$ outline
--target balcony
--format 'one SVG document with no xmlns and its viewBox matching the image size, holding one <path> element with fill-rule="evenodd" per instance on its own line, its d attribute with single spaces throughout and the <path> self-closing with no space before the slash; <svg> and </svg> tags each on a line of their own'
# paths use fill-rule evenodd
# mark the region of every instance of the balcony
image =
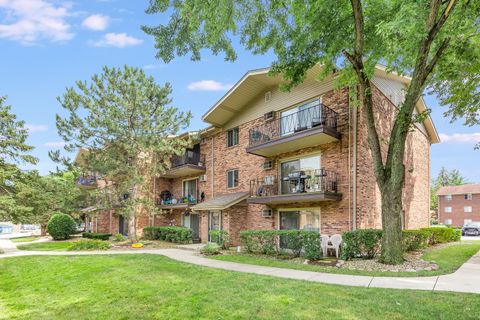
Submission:
<svg viewBox="0 0 480 320">
<path fill-rule="evenodd" d="M 185 154 L 181 156 L 176 156 L 172 157 L 171 162 L 171 168 L 161 177 L 170 178 L 175 178 L 193 175 L 200 175 L 204 174 L 206 170 L 205 165 L 204 157 L 200 153 L 195 151 L 187 150 Z"/>
<path fill-rule="evenodd" d="M 94 189 L 98 187 L 98 181 L 96 176 L 82 176 L 78 178 L 76 182 L 77 186 L 78 186 L 85 189 Z"/>
<path fill-rule="evenodd" d="M 182 197 L 175 197 L 170 191 L 166 190 L 161 193 L 159 198 L 157 199 L 156 204 L 159 208 L 165 210 L 182 209 L 186 209 L 200 202 L 198 191 L 195 191 L 195 196 L 191 195 L 186 196 Z"/>
<path fill-rule="evenodd" d="M 246 150 L 249 153 L 265 157 L 270 157 L 282 153 L 289 152 L 309 147 L 332 142 L 340 139 L 340 133 L 337 132 L 337 126 L 338 114 L 322 104 L 318 104 L 281 117 L 277 119 L 266 122 L 249 130 L 249 145 Z"/>
<path fill-rule="evenodd" d="M 251 180 L 250 185 L 250 196 L 247 203 L 264 204 L 274 206 L 283 204 L 328 201 L 336 201 L 340 200 L 342 196 L 338 191 L 338 179 L 336 173 L 322 169 L 307 171 L 294 171 L 279 179 L 274 176 L 267 177 L 260 179 Z"/>
</svg>

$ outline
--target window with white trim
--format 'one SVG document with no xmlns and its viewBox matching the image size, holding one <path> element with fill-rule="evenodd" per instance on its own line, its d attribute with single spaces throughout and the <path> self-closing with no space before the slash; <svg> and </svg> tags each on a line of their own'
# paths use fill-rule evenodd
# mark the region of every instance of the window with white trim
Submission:
<svg viewBox="0 0 480 320">
<path fill-rule="evenodd" d="M 444 210 L 445 213 L 451 213 L 452 211 L 452 207 L 445 207 Z"/>
<path fill-rule="evenodd" d="M 472 206 L 464 206 L 464 212 L 467 213 L 471 213 L 472 211 Z"/>
<path fill-rule="evenodd" d="M 238 169 L 235 169 L 227 171 L 227 188 L 233 188 L 238 187 L 239 177 Z"/>
<path fill-rule="evenodd" d="M 472 219 L 464 219 L 464 225 L 466 225 L 472 222 Z"/>
<path fill-rule="evenodd" d="M 472 194 L 465 194 L 464 197 L 465 200 L 472 200 Z"/>
<path fill-rule="evenodd" d="M 231 147 L 239 144 L 239 128 L 237 127 L 227 131 L 227 147 Z"/>
<path fill-rule="evenodd" d="M 452 195 L 445 195 L 445 200 L 447 201 L 451 201 L 452 199 Z"/>
<path fill-rule="evenodd" d="M 452 225 L 452 219 L 445 219 L 444 224 L 447 225 Z"/>
</svg>

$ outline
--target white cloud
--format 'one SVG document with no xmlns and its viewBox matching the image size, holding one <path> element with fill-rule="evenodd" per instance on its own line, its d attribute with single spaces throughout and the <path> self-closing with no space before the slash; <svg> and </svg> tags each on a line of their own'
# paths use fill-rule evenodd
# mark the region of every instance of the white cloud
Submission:
<svg viewBox="0 0 480 320">
<path fill-rule="evenodd" d="M 82 23 L 82 26 L 91 30 L 98 31 L 102 31 L 106 29 L 108 25 L 109 21 L 109 17 L 104 15 L 98 14 L 93 14 L 84 19 Z"/>
<path fill-rule="evenodd" d="M 61 148 L 65 146 L 66 144 L 66 142 L 60 141 L 54 141 L 52 142 L 47 142 L 42 145 L 42 146 L 46 147 L 55 148 Z"/>
<path fill-rule="evenodd" d="M 29 133 L 44 132 L 48 130 L 48 126 L 46 125 L 39 125 L 29 124 L 25 124 L 24 128 L 25 127 L 29 132 Z"/>
<path fill-rule="evenodd" d="M 18 41 L 24 44 L 33 44 L 42 39 L 46 39 L 54 42 L 63 41 L 67 41 L 73 38 L 74 34 L 70 30 L 70 25 L 65 19 L 73 14 L 69 13 L 70 5 L 67 3 L 60 4 L 47 0 L 0 0 L 0 11 L 5 11 L 5 18 L 0 24 L 0 38 Z"/>
<path fill-rule="evenodd" d="M 476 143 L 480 142 L 480 132 L 477 132 L 473 133 L 455 133 L 451 135 L 441 133 L 439 136 L 442 142 L 453 143 Z"/>
<path fill-rule="evenodd" d="M 123 48 L 129 46 L 134 46 L 143 43 L 143 40 L 139 39 L 129 36 L 125 33 L 107 33 L 101 40 L 97 41 L 90 41 L 90 44 L 96 47 L 114 47 Z"/>
<path fill-rule="evenodd" d="M 164 65 L 149 64 L 145 65 L 142 68 L 146 70 L 153 70 L 162 68 L 166 65 Z"/>
<path fill-rule="evenodd" d="M 233 86 L 230 84 L 226 84 L 212 80 L 200 80 L 202 81 L 194 82 L 190 83 L 187 88 L 190 90 L 195 91 L 224 91 L 229 89 Z"/>
</svg>

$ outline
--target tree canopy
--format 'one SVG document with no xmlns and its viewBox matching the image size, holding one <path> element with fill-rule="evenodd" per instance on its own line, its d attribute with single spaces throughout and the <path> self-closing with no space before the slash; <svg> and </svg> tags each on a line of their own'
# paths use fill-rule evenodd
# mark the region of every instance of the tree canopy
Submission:
<svg viewBox="0 0 480 320">
<path fill-rule="evenodd" d="M 455 169 L 450 170 L 450 171 L 443 167 L 442 167 L 439 172 L 436 178 L 432 179 L 431 183 L 430 194 L 430 205 L 431 209 L 438 209 L 438 198 L 436 194 L 439 189 L 444 186 L 451 186 L 467 184 L 468 180 L 461 174 L 459 170 Z"/>
</svg>

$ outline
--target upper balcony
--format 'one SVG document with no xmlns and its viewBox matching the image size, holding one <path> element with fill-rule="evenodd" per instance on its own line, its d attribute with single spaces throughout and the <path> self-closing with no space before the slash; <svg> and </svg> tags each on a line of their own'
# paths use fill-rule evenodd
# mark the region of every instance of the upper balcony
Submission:
<svg viewBox="0 0 480 320">
<path fill-rule="evenodd" d="M 267 121 L 249 130 L 249 145 L 246 150 L 249 153 L 266 157 L 270 157 L 277 154 L 289 152 L 317 145 L 329 143 L 340 139 L 340 134 L 337 130 L 337 126 L 338 114 L 329 108 L 320 103 L 294 112 L 283 112 L 284 115 L 277 119 Z"/>
<path fill-rule="evenodd" d="M 188 176 L 193 175 L 201 175 L 206 172 L 204 156 L 199 153 L 201 152 L 191 150 L 187 150 L 184 155 L 180 156 L 176 156 L 172 157 L 171 162 L 171 168 L 161 177 L 170 178 L 175 178 Z"/>
<path fill-rule="evenodd" d="M 247 203 L 264 204 L 272 206 L 293 203 L 298 203 L 341 200 L 342 195 L 338 191 L 338 180 L 337 173 L 322 169 L 302 171 L 304 170 L 293 171 L 285 175 L 279 179 L 274 176 L 265 177 L 261 179 L 250 180 L 250 196 Z"/>
</svg>

